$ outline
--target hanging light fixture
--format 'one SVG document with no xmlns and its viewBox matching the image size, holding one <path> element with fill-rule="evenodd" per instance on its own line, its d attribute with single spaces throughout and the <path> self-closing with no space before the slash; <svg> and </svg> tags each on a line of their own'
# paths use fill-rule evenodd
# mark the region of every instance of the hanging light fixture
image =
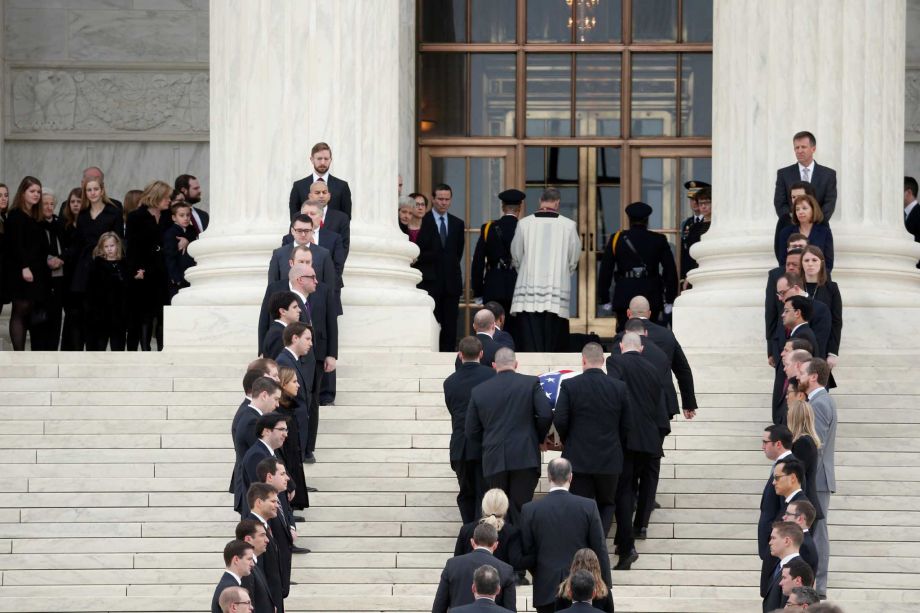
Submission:
<svg viewBox="0 0 920 613">
<path fill-rule="evenodd" d="M 569 9 L 575 4 L 576 18 L 568 17 L 568 26 L 570 29 L 575 28 L 579 42 L 585 42 L 585 34 L 596 27 L 596 17 L 592 14 L 598 5 L 600 0 L 564 0 Z"/>
</svg>

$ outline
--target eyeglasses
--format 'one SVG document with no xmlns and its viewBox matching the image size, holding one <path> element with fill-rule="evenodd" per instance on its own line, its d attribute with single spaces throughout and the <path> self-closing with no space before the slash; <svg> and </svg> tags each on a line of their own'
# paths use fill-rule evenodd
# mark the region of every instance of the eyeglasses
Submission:
<svg viewBox="0 0 920 613">
<path fill-rule="evenodd" d="M 277 427 L 272 430 L 275 430 L 281 432 L 287 432 L 290 430 L 286 427 Z"/>
<path fill-rule="evenodd" d="M 783 514 L 784 517 L 798 517 L 802 514 L 801 513 L 795 512 L 788 512 L 788 511 Z"/>
<path fill-rule="evenodd" d="M 782 312 L 783 314 L 790 313 L 794 313 L 796 309 L 789 308 L 785 308 Z"/>
<path fill-rule="evenodd" d="M 300 279 L 310 279 L 315 281 L 316 280 L 316 276 L 314 275 L 303 275 L 298 278 Z"/>
<path fill-rule="evenodd" d="M 233 603 L 238 605 L 242 604 L 252 606 L 252 604 L 251 600 L 246 600 L 248 601 L 237 601 Z"/>
<path fill-rule="evenodd" d="M 302 235 L 309 234 L 313 232 L 313 229 L 311 228 L 304 229 L 292 228 L 292 230 L 295 234 Z"/>
<path fill-rule="evenodd" d="M 775 482 L 779 481 L 781 479 L 790 476 L 788 475 L 783 474 L 781 475 L 774 475 L 773 480 Z"/>
</svg>

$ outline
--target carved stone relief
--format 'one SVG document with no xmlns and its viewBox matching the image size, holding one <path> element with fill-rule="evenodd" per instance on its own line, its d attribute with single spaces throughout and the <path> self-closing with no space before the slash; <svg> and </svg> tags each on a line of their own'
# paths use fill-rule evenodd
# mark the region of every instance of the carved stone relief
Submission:
<svg viewBox="0 0 920 613">
<path fill-rule="evenodd" d="M 131 71 L 27 69 L 12 70 L 12 117 L 10 132 L 20 137 L 32 133 L 98 133 L 103 137 L 107 134 L 130 132 L 142 139 L 147 135 L 182 135 L 206 137 L 208 132 L 209 80 L 207 71 Z"/>
</svg>

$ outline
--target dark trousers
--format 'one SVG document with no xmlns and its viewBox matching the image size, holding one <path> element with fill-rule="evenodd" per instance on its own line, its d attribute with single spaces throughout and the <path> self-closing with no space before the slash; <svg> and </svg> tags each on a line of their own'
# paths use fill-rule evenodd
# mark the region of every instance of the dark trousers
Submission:
<svg viewBox="0 0 920 613">
<path fill-rule="evenodd" d="M 521 507 L 533 499 L 534 491 L 539 481 L 539 467 L 501 472 L 489 476 L 485 479 L 488 489 L 499 488 L 505 492 L 509 500 L 508 520 L 513 524 L 519 526 Z"/>
<path fill-rule="evenodd" d="M 311 399 L 309 421 L 308 435 L 304 451 L 305 455 L 314 452 L 317 437 L 319 417 L 319 400 L 322 389 L 322 385 L 324 372 L 324 361 L 318 360 L 317 359 L 313 376 L 313 381 L 310 395 Z"/>
<path fill-rule="evenodd" d="M 626 450 L 624 454 L 624 461 L 623 470 L 618 481 L 615 512 L 617 525 L 615 540 L 620 556 L 628 555 L 634 547 L 633 522 L 633 511 L 636 504 L 636 494 L 633 481 L 638 476 L 640 486 L 638 491 L 643 492 L 643 481 L 652 477 L 655 460 L 660 464 L 660 457 L 645 453 Z M 652 507 L 654 503 L 654 493 L 652 493 Z"/>
<path fill-rule="evenodd" d="M 459 297 L 451 295 L 438 295 L 430 294 L 435 302 L 434 315 L 437 321 L 440 325 L 439 344 L 439 351 L 446 352 L 452 352 L 456 351 L 457 341 L 457 323 L 459 311 Z"/>
<path fill-rule="evenodd" d="M 32 316 L 34 322 L 30 329 L 31 345 L 33 351 L 57 351 L 60 343 L 65 281 L 64 277 L 55 277 L 50 280 L 50 287 L 46 295 L 34 305 Z"/>
<path fill-rule="evenodd" d="M 456 500 L 464 524 L 474 521 L 480 517 L 480 509 L 485 490 L 480 459 L 474 460 L 464 460 L 452 462 L 452 468 L 456 474 L 459 490 Z"/>
<path fill-rule="evenodd" d="M 61 345 L 61 350 L 66 351 L 83 351 L 85 342 L 85 327 L 84 318 L 86 297 L 84 293 L 75 293 L 71 292 L 65 296 L 64 307 L 64 315 Z"/>
<path fill-rule="evenodd" d="M 336 371 L 331 371 L 333 372 L 324 373 L 322 381 L 321 397 L 319 401 L 321 405 L 328 405 L 334 402 L 336 393 Z"/>
<path fill-rule="evenodd" d="M 537 606 L 535 608 L 538 613 L 553 613 L 556 611 L 556 607 L 555 602 L 547 605 Z"/>
<path fill-rule="evenodd" d="M 644 464 L 644 470 L 639 473 L 633 472 L 634 484 L 637 494 L 637 502 L 634 526 L 638 528 L 647 528 L 654 506 L 660 474 L 661 457 L 655 457 Z"/>
<path fill-rule="evenodd" d="M 598 507 L 605 536 L 608 534 L 613 522 L 615 509 L 617 486 L 620 475 L 612 474 L 597 474 L 575 473 L 572 478 L 570 492 L 574 494 L 595 500 Z"/>
</svg>

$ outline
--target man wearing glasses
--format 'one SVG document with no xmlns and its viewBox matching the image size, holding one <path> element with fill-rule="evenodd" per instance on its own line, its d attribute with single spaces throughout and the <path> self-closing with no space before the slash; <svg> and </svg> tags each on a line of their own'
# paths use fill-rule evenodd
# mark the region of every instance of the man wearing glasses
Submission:
<svg viewBox="0 0 920 613">
<path fill-rule="evenodd" d="M 799 552 L 801 556 L 817 574 L 819 569 L 818 564 L 818 557 L 812 533 L 810 532 L 810 528 L 815 520 L 816 514 L 816 510 L 813 504 L 807 500 L 801 499 L 794 502 L 790 502 L 782 516 L 782 521 L 790 521 L 797 524 L 802 528 L 804 536 L 802 545 Z"/>
<path fill-rule="evenodd" d="M 242 461 L 242 484 L 247 492 L 251 484 L 259 482 L 257 474 L 257 467 L 260 461 L 269 457 L 275 457 L 275 450 L 283 445 L 288 433 L 287 417 L 275 411 L 262 415 L 256 423 L 256 430 L 259 434 L 259 439 L 247 452 Z M 242 514 L 244 518 L 249 511 L 247 506 Z M 280 389 L 277 393 L 280 399 Z"/>
<path fill-rule="evenodd" d="M 760 584 L 762 594 L 765 590 L 778 559 L 771 557 L 769 546 L 770 536 L 773 522 L 779 517 L 782 506 L 782 499 L 776 492 L 773 481 L 775 466 L 778 461 L 791 457 L 792 433 L 786 425 L 771 425 L 764 430 L 762 440 L 762 448 L 766 458 L 774 463 L 762 494 L 758 527 L 758 554 L 762 561 L 761 580 Z"/>
<path fill-rule="evenodd" d="M 338 284 L 338 279 L 333 261 L 329 250 L 315 243 L 313 239 L 314 228 L 313 221 L 308 214 L 299 214 L 292 221 L 290 227 L 290 235 L 293 239 L 292 243 L 282 245 L 273 251 L 270 261 L 268 275 L 268 284 L 287 279 L 287 274 L 291 266 L 292 257 L 294 248 L 298 246 L 306 246 L 312 254 L 312 264 L 317 273 L 318 280 L 326 283 L 335 288 Z"/>
<path fill-rule="evenodd" d="M 240 587 L 227 587 L 220 594 L 218 603 L 219 609 L 212 609 L 212 613 L 250 613 L 253 609 L 251 599 L 248 592 L 244 589 Z"/>
<path fill-rule="evenodd" d="M 791 591 L 784 609 L 790 611 L 795 611 L 807 609 L 811 606 L 820 602 L 817 592 L 813 588 L 805 586 L 794 587 Z"/>
</svg>

